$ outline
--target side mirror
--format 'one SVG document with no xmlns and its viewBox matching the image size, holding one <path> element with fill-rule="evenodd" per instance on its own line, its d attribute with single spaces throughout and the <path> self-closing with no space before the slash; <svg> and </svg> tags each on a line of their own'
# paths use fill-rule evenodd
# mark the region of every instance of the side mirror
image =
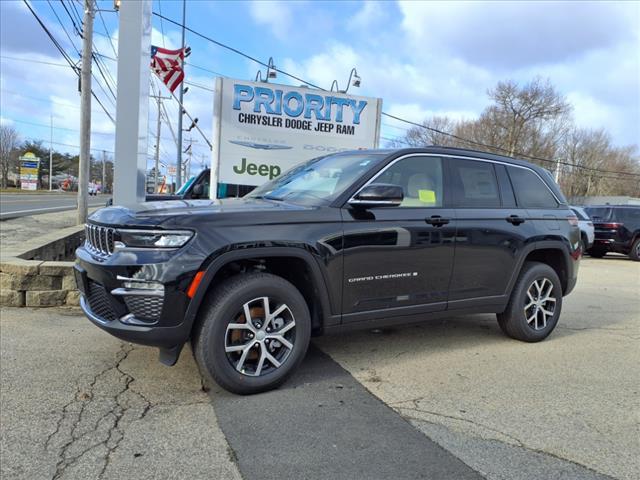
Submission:
<svg viewBox="0 0 640 480">
<path fill-rule="evenodd" d="M 398 206 L 402 203 L 404 196 L 403 189 L 401 186 L 389 184 L 374 183 L 366 186 L 362 189 L 348 202 L 351 207 L 358 208 L 368 208 L 386 206 Z"/>
<path fill-rule="evenodd" d="M 198 198 L 202 196 L 203 192 L 203 185 L 201 184 L 196 184 L 193 188 L 191 197 L 194 198 Z"/>
</svg>

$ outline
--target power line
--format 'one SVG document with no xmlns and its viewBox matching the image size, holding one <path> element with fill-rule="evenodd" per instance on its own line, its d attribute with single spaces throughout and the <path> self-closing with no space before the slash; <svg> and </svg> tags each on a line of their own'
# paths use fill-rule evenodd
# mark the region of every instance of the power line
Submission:
<svg viewBox="0 0 640 480">
<path fill-rule="evenodd" d="M 32 96 L 23 94 L 23 93 L 7 89 L 2 88 L 0 91 L 7 93 L 34 100 L 39 101 L 46 103 L 51 103 L 65 107 L 70 108 L 79 109 L 81 108 L 77 105 L 61 102 L 56 101 L 49 98 L 39 97 Z M 105 115 L 106 113 L 105 111 L 92 109 L 92 113 L 96 113 Z M 60 65 L 66 68 L 68 68 L 68 65 Z"/>
<path fill-rule="evenodd" d="M 58 22 L 61 26 L 68 39 L 70 43 L 70 44 L 79 55 L 79 50 L 76 46 L 70 35 L 67 30 L 64 24 L 58 15 L 58 14 L 54 8 L 53 5 L 50 0 L 47 0 L 47 2 Z"/>
<path fill-rule="evenodd" d="M 78 134 L 80 130 L 63 127 L 58 127 L 45 124 L 38 123 L 21 120 L 12 119 L 12 121 L 28 125 L 47 128 L 47 129 L 52 128 L 55 130 L 61 130 L 73 132 Z M 100 135 L 111 136 L 115 135 L 115 132 L 100 132 L 92 130 L 91 134 Z"/>
<path fill-rule="evenodd" d="M 186 81 L 185 79 L 184 83 L 188 85 L 215 93 L 215 90 L 209 87 L 198 84 L 194 82 Z"/>
<path fill-rule="evenodd" d="M 210 42 L 222 48 L 226 49 L 258 64 L 272 69 L 282 74 L 305 84 L 323 91 L 327 90 L 306 80 L 275 67 L 271 66 L 264 62 L 231 46 L 227 45 L 190 28 L 157 12 L 153 12 L 154 15 L 188 31 L 193 34 Z M 458 140 L 466 143 L 486 148 L 505 152 L 510 154 L 511 152 L 503 148 L 464 138 L 457 135 L 420 124 L 385 112 L 380 112 L 385 116 L 407 124 L 426 129 Z M 569 162 L 558 160 L 553 160 L 526 154 L 519 152 L 513 152 L 514 156 L 527 158 L 556 165 L 559 164 L 592 171 L 604 173 L 611 173 L 617 175 L 624 175 L 640 177 L 640 174 L 628 172 L 620 172 L 583 166 Z"/>
<path fill-rule="evenodd" d="M 475 145 L 508 153 L 512 153 L 508 149 L 472 140 L 447 132 L 415 122 L 408 120 L 383 112 L 382 115 L 418 127 L 465 142 L 469 144 Z M 544 162 L 550 163 L 554 165 L 558 164 L 603 173 L 609 173 L 619 175 L 640 176 L 640 174 L 629 172 L 621 172 L 590 167 L 583 166 L 569 162 L 558 160 L 552 160 L 518 152 L 514 152 L 514 156 L 519 157 L 523 157 Z"/>
<path fill-rule="evenodd" d="M 113 42 L 110 31 L 108 29 L 101 10 L 99 8 L 95 9 L 98 11 L 103 27 L 104 30 L 107 35 L 107 37 L 114 53 L 114 55 L 117 59 L 117 51 Z"/>
<path fill-rule="evenodd" d="M 162 37 L 163 48 L 166 48 L 165 41 L 164 29 L 163 20 L 164 19 L 160 18 L 160 25 Z M 161 15 L 162 13 L 162 11 L 161 0 L 158 0 L 158 6 L 160 13 Z"/>
<path fill-rule="evenodd" d="M 52 42 L 79 78 L 80 74 L 78 68 L 70 58 L 66 52 L 59 43 L 27 1 L 23 0 L 25 4 L 38 23 L 43 29 Z M 94 98 L 101 107 L 105 112 L 114 124 L 115 120 L 97 96 L 92 89 L 91 93 Z"/>
<path fill-rule="evenodd" d="M 70 17 L 75 31 L 78 36 L 82 37 L 82 21 L 80 18 L 79 23 L 80 27 L 77 25 L 73 16 L 70 12 L 66 5 L 64 0 L 60 0 L 60 2 L 65 10 L 68 16 Z"/>
<path fill-rule="evenodd" d="M 0 55 L 0 59 L 7 59 L 11 60 L 18 61 L 33 63 L 42 64 L 61 67 L 68 68 L 70 68 L 68 64 L 57 63 L 45 61 L 36 60 L 24 58 L 12 57 L 13 56 Z"/>
</svg>

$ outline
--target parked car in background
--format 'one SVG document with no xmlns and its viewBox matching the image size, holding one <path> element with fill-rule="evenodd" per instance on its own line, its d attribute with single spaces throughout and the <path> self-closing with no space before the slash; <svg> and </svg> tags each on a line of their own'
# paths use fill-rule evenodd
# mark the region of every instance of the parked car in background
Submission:
<svg viewBox="0 0 640 480">
<path fill-rule="evenodd" d="M 90 196 L 94 196 L 98 195 L 99 191 L 99 190 L 98 186 L 94 183 L 89 183 L 88 188 L 88 193 Z"/>
<path fill-rule="evenodd" d="M 578 224 L 581 232 L 581 236 L 582 250 L 584 252 L 591 247 L 594 241 L 594 226 L 589 216 L 582 207 L 572 206 L 571 205 L 570 209 L 574 212 L 578 219 Z"/>
<path fill-rule="evenodd" d="M 604 205 L 606 206 L 590 206 L 583 208 L 592 220 L 595 230 L 595 240 L 588 253 L 592 257 L 601 258 L 609 252 L 613 252 L 625 254 L 635 261 L 640 261 L 640 206 L 623 205 L 625 206 Z"/>
</svg>

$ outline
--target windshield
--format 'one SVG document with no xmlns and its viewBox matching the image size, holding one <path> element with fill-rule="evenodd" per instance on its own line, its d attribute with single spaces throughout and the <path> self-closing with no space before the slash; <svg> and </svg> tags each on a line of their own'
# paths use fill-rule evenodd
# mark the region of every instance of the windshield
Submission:
<svg viewBox="0 0 640 480">
<path fill-rule="evenodd" d="M 188 190 L 191 185 L 195 180 L 196 176 L 191 176 L 187 181 L 187 182 L 183 184 L 181 188 L 176 192 L 176 195 L 182 195 Z"/>
<path fill-rule="evenodd" d="M 385 154 L 366 152 L 361 153 L 351 153 L 337 154 L 316 158 L 295 167 L 273 180 L 254 190 L 246 198 L 263 198 L 278 201 L 285 201 L 317 206 L 329 204 L 340 195 L 360 177 L 374 166 L 385 158 Z"/>
</svg>

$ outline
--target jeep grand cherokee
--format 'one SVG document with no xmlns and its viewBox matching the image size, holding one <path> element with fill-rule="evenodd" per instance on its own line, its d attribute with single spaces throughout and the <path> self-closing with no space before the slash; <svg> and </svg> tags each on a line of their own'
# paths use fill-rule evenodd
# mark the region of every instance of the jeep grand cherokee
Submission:
<svg viewBox="0 0 640 480">
<path fill-rule="evenodd" d="M 227 390 L 244 394 L 275 388 L 295 370 L 305 354 L 311 335 L 360 328 L 390 326 L 468 313 L 495 313 L 503 333 L 520 341 L 535 342 L 546 338 L 558 323 L 563 299 L 575 286 L 581 252 L 578 221 L 548 171 L 532 164 L 500 156 L 460 149 L 432 147 L 416 149 L 359 151 L 332 154 L 305 162 L 242 198 L 219 200 L 183 200 L 147 203 L 131 208 L 113 206 L 93 213 L 86 226 L 86 241 L 77 251 L 76 273 L 83 311 L 94 324 L 121 339 L 160 348 L 160 361 L 170 365 L 176 362 L 184 343 L 190 340 L 199 365 Z"/>
</svg>

